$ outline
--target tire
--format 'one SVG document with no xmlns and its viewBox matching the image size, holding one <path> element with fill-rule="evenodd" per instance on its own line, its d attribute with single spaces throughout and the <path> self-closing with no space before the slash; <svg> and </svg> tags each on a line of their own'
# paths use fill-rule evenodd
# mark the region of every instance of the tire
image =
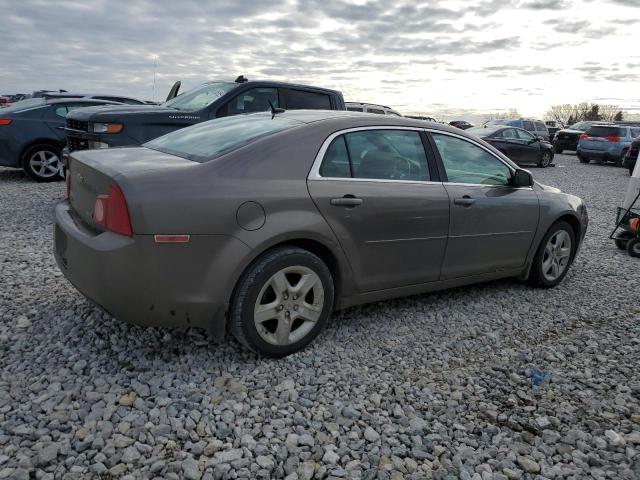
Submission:
<svg viewBox="0 0 640 480">
<path fill-rule="evenodd" d="M 547 167 L 552 163 L 553 159 L 553 155 L 551 151 L 549 150 L 545 150 L 542 154 L 542 155 L 538 163 L 538 167 L 542 168 L 546 168 Z"/>
<path fill-rule="evenodd" d="M 627 151 L 627 149 L 624 149 L 620 157 L 614 162 L 617 167 L 623 167 L 624 159 L 626 155 Z"/>
<path fill-rule="evenodd" d="M 618 234 L 614 240 L 617 248 L 621 250 L 626 250 L 627 246 L 629 240 L 633 238 L 635 236 L 631 233 L 626 231 L 623 231 Z"/>
<path fill-rule="evenodd" d="M 627 252 L 630 256 L 636 258 L 640 258 L 640 237 L 636 237 L 629 240 L 626 246 Z"/>
<path fill-rule="evenodd" d="M 554 152 L 557 154 L 562 154 L 563 150 L 561 147 L 555 146 L 554 147 Z"/>
<path fill-rule="evenodd" d="M 300 248 L 287 246 L 275 248 L 267 252 L 253 262 L 243 274 L 236 286 L 229 311 L 228 328 L 235 338 L 242 344 L 257 353 L 269 357 L 280 358 L 302 349 L 312 341 L 324 327 L 333 309 L 334 295 L 334 284 L 330 270 L 320 258 L 308 251 Z M 307 293 L 297 299 L 295 292 L 304 277 L 313 282 L 315 274 L 315 279 Z M 256 319 L 256 314 L 261 305 L 273 305 L 264 310 L 263 320 Z M 301 314 L 304 310 L 308 317 Z"/>
<path fill-rule="evenodd" d="M 590 161 L 590 159 L 579 155 L 578 154 L 578 158 L 581 163 L 588 164 Z"/>
<path fill-rule="evenodd" d="M 552 225 L 544 237 L 539 246 L 531 267 L 530 282 L 537 287 L 546 288 L 552 288 L 559 284 L 565 277 L 570 267 L 574 257 L 576 249 L 576 243 L 575 234 L 572 227 L 567 222 L 559 221 Z M 550 244 L 553 250 L 552 239 L 565 239 L 571 242 L 569 246 L 563 242 L 559 244 L 560 251 L 556 252 L 555 250 L 549 251 L 548 247 Z M 553 272 L 554 257 L 558 259 L 558 269 L 555 275 L 551 275 Z M 562 250 L 569 248 L 568 253 Z M 560 253 L 563 253 L 560 259 Z"/>
<path fill-rule="evenodd" d="M 63 180 L 59 174 L 59 170 L 61 166 L 61 149 L 55 145 L 49 144 L 37 144 L 28 148 L 22 155 L 21 164 L 24 171 L 30 178 L 38 182 L 49 182 Z"/>
</svg>

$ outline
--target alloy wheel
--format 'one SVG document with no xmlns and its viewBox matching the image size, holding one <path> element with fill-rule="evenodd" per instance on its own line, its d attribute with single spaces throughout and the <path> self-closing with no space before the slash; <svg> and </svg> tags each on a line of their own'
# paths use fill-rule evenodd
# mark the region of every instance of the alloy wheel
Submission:
<svg viewBox="0 0 640 480">
<path fill-rule="evenodd" d="M 551 163 L 552 159 L 551 155 L 549 151 L 545 151 L 542 155 L 540 166 L 544 168 L 549 166 Z"/>
<path fill-rule="evenodd" d="M 294 266 L 281 269 L 268 279 L 258 295 L 254 309 L 254 321 L 256 329 L 261 338 L 270 344 L 281 346 L 292 344 L 299 341 L 309 334 L 321 317 L 324 305 L 324 289 L 320 277 L 312 270 L 303 266 Z"/>
<path fill-rule="evenodd" d="M 546 244 L 542 261 L 542 271 L 543 275 L 548 282 L 553 282 L 561 276 L 569 266 L 572 248 L 572 241 L 570 235 L 564 230 L 559 230 L 554 233 Z"/>
<path fill-rule="evenodd" d="M 60 158 L 53 152 L 49 150 L 40 150 L 33 153 L 29 159 L 29 165 L 32 171 L 41 178 L 51 178 L 59 173 L 61 166 Z"/>
</svg>

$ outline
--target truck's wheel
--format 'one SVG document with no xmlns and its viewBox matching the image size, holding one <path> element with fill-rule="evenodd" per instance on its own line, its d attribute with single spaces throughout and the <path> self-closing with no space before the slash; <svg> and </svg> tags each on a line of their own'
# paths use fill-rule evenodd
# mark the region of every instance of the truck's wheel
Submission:
<svg viewBox="0 0 640 480">
<path fill-rule="evenodd" d="M 38 182 L 47 182 L 63 180 L 59 173 L 61 166 L 61 149 L 51 144 L 37 144 L 30 147 L 23 153 L 21 164 L 26 174 L 32 179 Z"/>
<path fill-rule="evenodd" d="M 333 308 L 334 286 L 330 270 L 320 258 L 306 250 L 295 247 L 278 247 L 266 253 L 251 265 L 238 282 L 229 311 L 229 329 L 239 342 L 256 352 L 271 357 L 282 357 L 302 349 L 314 339 L 323 328 Z"/>
</svg>

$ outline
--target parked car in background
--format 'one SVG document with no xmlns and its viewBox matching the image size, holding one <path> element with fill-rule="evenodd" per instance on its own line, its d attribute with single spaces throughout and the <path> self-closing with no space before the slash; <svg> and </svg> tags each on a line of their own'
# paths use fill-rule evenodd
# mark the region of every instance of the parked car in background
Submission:
<svg viewBox="0 0 640 480">
<path fill-rule="evenodd" d="M 581 163 L 589 163 L 592 159 L 607 162 L 612 162 L 618 166 L 622 167 L 624 159 L 634 138 L 640 136 L 640 127 L 611 124 L 597 124 L 592 126 L 581 135 L 577 148 L 577 156 Z"/>
<path fill-rule="evenodd" d="M 547 128 L 549 135 L 549 142 L 553 142 L 555 135 L 560 129 L 557 122 L 555 121 L 546 121 L 544 122 Z"/>
<path fill-rule="evenodd" d="M 554 152 L 560 154 L 565 150 L 569 150 L 576 151 L 579 139 L 582 134 L 592 126 L 600 122 L 592 121 L 583 121 L 575 123 L 568 127 L 560 130 L 556 133 L 553 139 Z"/>
<path fill-rule="evenodd" d="M 176 131 L 137 147 L 71 153 L 69 165 L 69 198 L 57 205 L 54 254 L 61 271 L 80 291 L 118 319 L 148 325 L 201 327 L 221 336 L 228 329 L 242 344 L 266 356 L 281 357 L 306 347 L 323 328 L 333 309 L 500 278 L 517 277 L 547 288 L 557 286 L 567 274 L 587 230 L 588 216 L 582 199 L 533 182 L 533 177 L 484 142 L 453 127 L 395 117 L 306 110 L 255 114 L 217 119 Z"/>
<path fill-rule="evenodd" d="M 545 124 L 539 120 L 520 118 L 518 119 L 505 119 L 493 120 L 486 123 L 487 126 L 496 125 L 503 125 L 521 128 L 549 142 L 550 137 L 548 130 Z"/>
<path fill-rule="evenodd" d="M 453 121 L 449 122 L 449 125 L 453 126 L 460 129 L 465 130 L 469 129 L 474 127 L 474 125 L 466 121 L 462 120 L 455 120 L 457 121 Z"/>
<path fill-rule="evenodd" d="M 480 127 L 468 129 L 467 133 L 474 135 L 484 140 L 492 145 L 513 161 L 519 165 L 526 164 L 534 164 L 542 168 L 549 166 L 552 162 L 554 157 L 552 145 L 521 128 L 495 125 L 488 127 Z"/>
<path fill-rule="evenodd" d="M 98 107 L 71 112 L 67 119 L 67 143 L 70 151 L 112 147 L 138 145 L 172 131 L 215 118 L 269 110 L 272 106 L 276 108 L 346 110 L 342 94 L 338 91 L 309 86 L 270 81 L 248 81 L 242 76 L 233 81 L 221 81 L 209 82 L 169 100 L 160 105 Z"/>
<path fill-rule="evenodd" d="M 42 182 L 59 180 L 61 152 L 65 144 L 65 135 L 64 131 L 67 113 L 76 109 L 99 105 L 111 105 L 115 103 L 93 99 L 54 99 L 34 98 L 19 101 L 9 107 L 0 110 L 0 166 L 22 168 L 32 179 Z"/>
<path fill-rule="evenodd" d="M 623 160 L 623 167 L 628 169 L 630 174 L 632 174 L 634 169 L 637 162 L 640 151 L 640 137 L 633 140 L 628 149 Z"/>
<path fill-rule="evenodd" d="M 367 103 L 357 102 L 346 102 L 346 109 L 350 111 L 379 114 L 386 115 L 391 115 L 402 116 L 398 112 L 387 106 L 380 105 Z"/>
<path fill-rule="evenodd" d="M 143 105 L 147 102 L 134 98 L 120 95 L 102 94 L 96 94 L 72 93 L 66 92 L 62 93 L 58 92 L 53 92 L 51 93 L 43 93 L 41 97 L 50 99 L 61 98 L 76 98 L 95 99 L 108 101 L 131 105 Z"/>
<path fill-rule="evenodd" d="M 438 122 L 435 118 L 427 116 L 407 115 L 405 115 L 405 118 L 420 120 L 422 120 L 436 123 L 440 123 L 442 122 Z"/>
</svg>

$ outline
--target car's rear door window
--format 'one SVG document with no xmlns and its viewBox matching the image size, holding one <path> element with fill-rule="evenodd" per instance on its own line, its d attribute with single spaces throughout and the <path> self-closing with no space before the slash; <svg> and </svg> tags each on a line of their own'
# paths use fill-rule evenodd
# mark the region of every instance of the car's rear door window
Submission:
<svg viewBox="0 0 640 480">
<path fill-rule="evenodd" d="M 534 131 L 536 130 L 533 122 L 529 121 L 523 121 L 523 128 L 528 131 Z"/>
<path fill-rule="evenodd" d="M 312 92 L 292 89 L 285 89 L 285 101 L 287 109 L 324 109 L 331 110 L 331 99 L 329 95 L 316 92 Z"/>
<path fill-rule="evenodd" d="M 487 151 L 468 141 L 448 135 L 431 133 L 436 145 L 447 175 L 448 182 L 453 183 L 488 185 L 505 186 L 509 184 L 511 176 L 511 170 L 502 162 Z"/>
<path fill-rule="evenodd" d="M 353 132 L 342 135 L 333 140 L 324 157 L 320 170 L 320 175 L 324 177 L 352 178 L 381 180 L 428 181 L 431 177 L 425 152 L 420 133 L 416 131 L 389 129 L 391 130 L 376 129 Z"/>
<path fill-rule="evenodd" d="M 515 130 L 511 128 L 508 128 L 501 131 L 498 137 L 499 138 L 512 139 L 518 139 L 517 134 Z"/>
</svg>

